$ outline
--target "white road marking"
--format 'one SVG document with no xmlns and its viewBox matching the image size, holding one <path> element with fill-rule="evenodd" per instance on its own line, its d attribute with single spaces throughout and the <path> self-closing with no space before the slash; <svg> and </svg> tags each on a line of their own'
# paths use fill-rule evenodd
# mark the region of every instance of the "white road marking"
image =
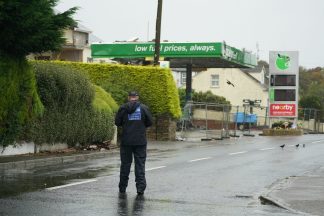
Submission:
<svg viewBox="0 0 324 216">
<path fill-rule="evenodd" d="M 262 148 L 264 149 L 259 149 L 260 151 L 273 150 L 275 148 Z"/>
<path fill-rule="evenodd" d="M 211 157 L 207 157 L 205 158 L 201 158 L 188 161 L 189 162 L 194 162 L 204 160 L 211 159 Z"/>
<path fill-rule="evenodd" d="M 80 182 L 73 183 L 60 186 L 53 187 L 47 188 L 45 189 L 50 191 L 54 190 L 68 187 L 78 185 L 89 183 L 97 181 L 97 179 L 93 179 L 89 180 Z"/>
<path fill-rule="evenodd" d="M 235 155 L 247 153 L 247 151 L 243 151 L 241 152 L 229 153 L 229 155 Z"/>
<path fill-rule="evenodd" d="M 317 140 L 319 141 L 314 141 L 311 143 L 318 143 L 323 141 L 321 140 Z"/>
<path fill-rule="evenodd" d="M 209 147 L 213 147 L 215 145 L 203 145 L 199 146 L 200 148 Z"/>
<path fill-rule="evenodd" d="M 167 166 L 158 166 L 160 167 L 155 167 L 146 169 L 145 171 L 149 171 L 159 169 L 165 168 Z"/>
<path fill-rule="evenodd" d="M 294 145 L 296 144 L 292 144 L 288 146 L 293 147 L 296 146 Z"/>
</svg>

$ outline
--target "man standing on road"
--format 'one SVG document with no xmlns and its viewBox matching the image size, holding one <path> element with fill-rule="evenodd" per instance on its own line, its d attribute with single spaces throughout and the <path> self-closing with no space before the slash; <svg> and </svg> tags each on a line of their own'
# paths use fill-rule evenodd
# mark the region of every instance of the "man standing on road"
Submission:
<svg viewBox="0 0 324 216">
<path fill-rule="evenodd" d="M 139 103 L 139 94 L 135 91 L 131 91 L 128 95 L 128 102 L 120 107 L 116 115 L 115 120 L 115 126 L 122 126 L 122 135 L 120 149 L 121 165 L 120 169 L 120 173 L 119 192 L 125 194 L 128 183 L 130 170 L 132 164 L 133 156 L 134 154 L 135 166 L 135 179 L 137 191 L 138 195 L 143 195 L 146 187 L 145 171 L 146 151 L 147 147 L 146 132 L 146 128 L 152 125 L 152 117 L 148 107 L 143 104 Z"/>
</svg>

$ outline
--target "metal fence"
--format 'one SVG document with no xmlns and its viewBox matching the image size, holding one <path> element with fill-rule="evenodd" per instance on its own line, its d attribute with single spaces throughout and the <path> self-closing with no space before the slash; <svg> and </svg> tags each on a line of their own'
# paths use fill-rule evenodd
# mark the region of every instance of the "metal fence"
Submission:
<svg viewBox="0 0 324 216">
<path fill-rule="evenodd" d="M 269 118 L 267 107 L 246 105 L 242 106 L 235 106 L 207 103 L 195 102 L 193 103 L 188 103 L 183 109 L 183 115 L 178 124 L 178 136 L 190 140 L 221 139 L 243 135 L 248 136 L 253 136 L 261 131 L 262 129 L 271 127 L 274 122 L 283 121 L 292 122 L 291 118 Z M 314 133 L 324 133 L 324 122 L 322 113 L 318 110 L 312 109 L 299 109 L 299 118 L 297 127 L 303 128 L 305 132 Z"/>
</svg>

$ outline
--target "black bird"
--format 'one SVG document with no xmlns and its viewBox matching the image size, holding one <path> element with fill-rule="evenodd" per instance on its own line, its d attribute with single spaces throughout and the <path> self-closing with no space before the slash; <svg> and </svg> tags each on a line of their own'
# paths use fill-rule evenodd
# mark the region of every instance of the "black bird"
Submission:
<svg viewBox="0 0 324 216">
<path fill-rule="evenodd" d="M 285 147 L 285 144 L 284 144 L 280 146 L 282 149 Z"/>
<path fill-rule="evenodd" d="M 295 145 L 296 147 L 297 148 L 298 148 L 300 144 Z"/>
<path fill-rule="evenodd" d="M 234 88 L 235 86 L 232 82 L 231 83 L 228 79 L 226 83 L 229 85 L 232 85 Z"/>
<path fill-rule="evenodd" d="M 305 148 L 305 146 L 307 145 L 303 144 L 303 148 Z"/>
</svg>

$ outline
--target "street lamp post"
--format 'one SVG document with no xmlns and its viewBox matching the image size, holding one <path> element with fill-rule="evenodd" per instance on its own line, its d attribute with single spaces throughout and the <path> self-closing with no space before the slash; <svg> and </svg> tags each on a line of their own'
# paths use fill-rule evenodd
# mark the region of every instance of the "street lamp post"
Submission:
<svg viewBox="0 0 324 216">
<path fill-rule="evenodd" d="M 163 0 L 158 0 L 157 16 L 156 21 L 156 28 L 155 45 L 154 62 L 154 64 L 155 66 L 159 64 L 160 50 L 160 43 L 161 29 L 162 11 L 162 6 Z"/>
</svg>

